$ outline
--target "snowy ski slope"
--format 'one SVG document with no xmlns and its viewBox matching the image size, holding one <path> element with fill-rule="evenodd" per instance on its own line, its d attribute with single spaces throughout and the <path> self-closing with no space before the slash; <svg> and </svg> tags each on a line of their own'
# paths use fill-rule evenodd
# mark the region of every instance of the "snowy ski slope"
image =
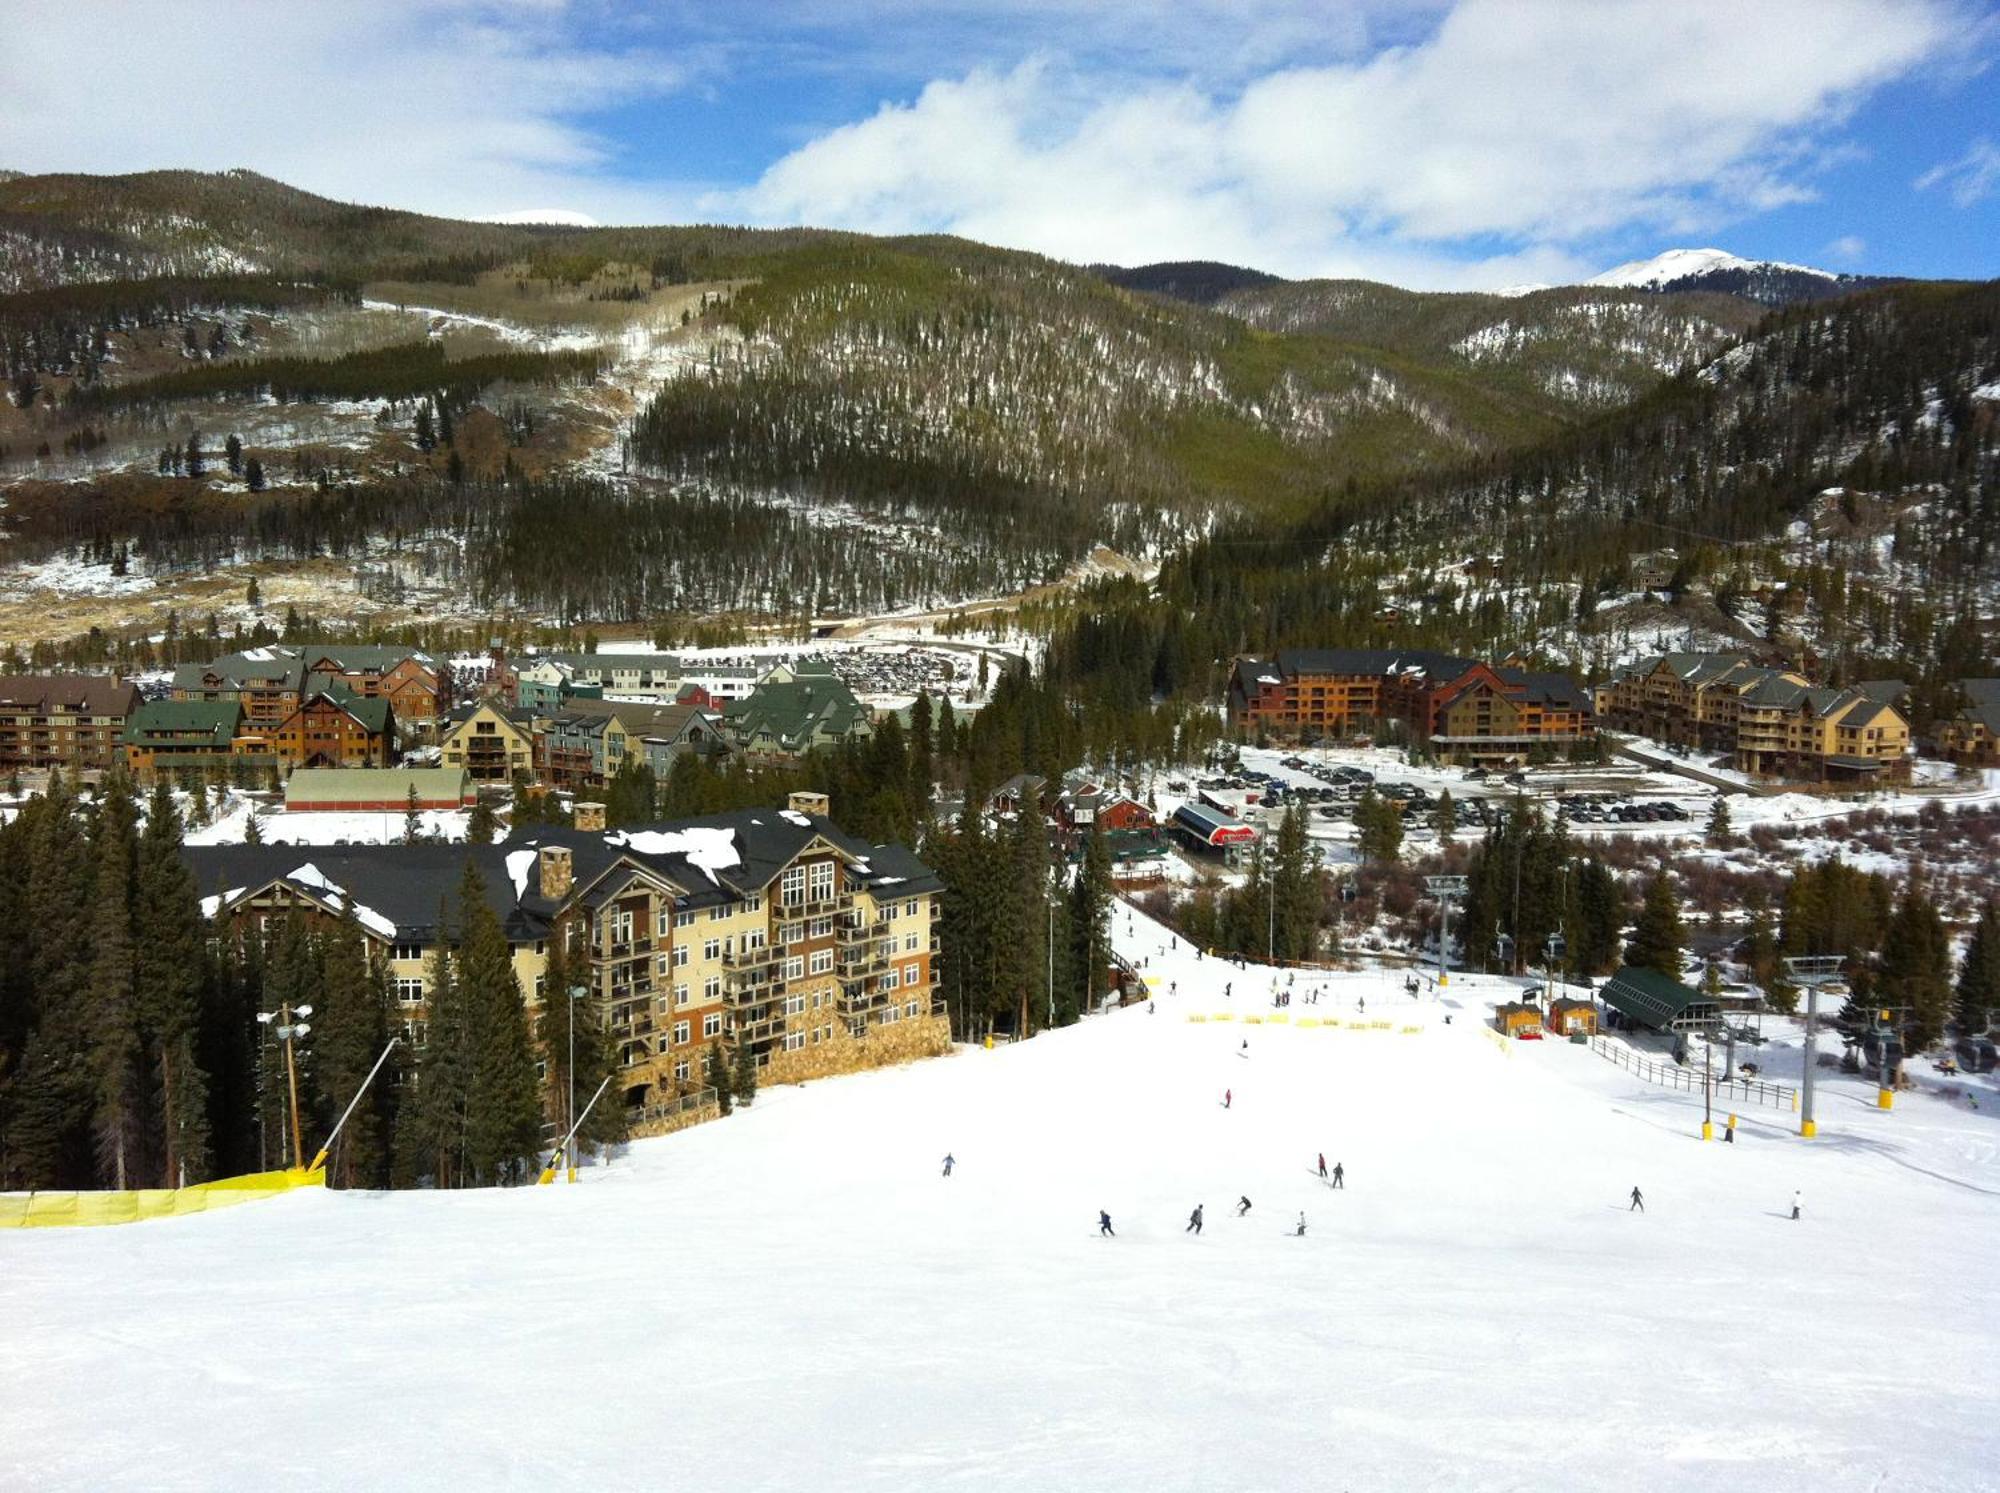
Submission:
<svg viewBox="0 0 2000 1493">
<path fill-rule="evenodd" d="M 1992 1115 L 1916 1099 L 1884 1117 L 1851 1085 L 1823 1090 L 1820 1140 L 1801 1144 L 1790 1116 L 1748 1114 L 1737 1146 L 1699 1142 L 1700 1099 L 1650 1088 L 1583 1049 L 1548 1042 L 1506 1051 L 1477 1024 L 1500 983 L 1455 978 L 1450 1005 L 1402 1000 L 1399 975 L 1342 976 L 1286 1026 L 1188 1022 L 1186 1014 L 1246 1005 L 1260 977 L 1158 951 L 1156 930 L 1120 912 L 1119 939 L 1181 992 L 1023 1045 L 760 1095 L 753 1111 L 630 1151 L 577 1186 L 448 1195 L 305 1195 L 210 1216 L 121 1228 L 0 1236 L 0 1488 L 279 1488 L 1218 1489 L 1992 1488 L 2000 1442 L 1992 1243 L 2000 1210 Z M 1301 1016 L 1352 1018 L 1367 1009 L 1422 1033 L 1299 1027 Z M 1346 1166 L 1348 1189 L 1329 1192 L 1311 1171 L 1318 1152 Z M 1182 1231 L 1194 1204 L 1207 1205 L 1202 1236 Z M 1098 1208 L 1111 1212 L 1119 1237 L 1097 1237 Z"/>
</svg>

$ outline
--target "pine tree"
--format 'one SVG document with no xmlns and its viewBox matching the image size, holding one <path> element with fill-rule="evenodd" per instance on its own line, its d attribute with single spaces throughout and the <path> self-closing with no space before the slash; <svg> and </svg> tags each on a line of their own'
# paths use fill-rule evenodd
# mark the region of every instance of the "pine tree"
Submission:
<svg viewBox="0 0 2000 1493">
<path fill-rule="evenodd" d="M 726 1117 L 731 1113 L 733 1104 L 731 1079 L 721 1040 L 717 1039 L 709 1043 L 704 1066 L 704 1083 L 716 1093 L 720 1114 Z"/>
<path fill-rule="evenodd" d="M 17 1184 L 34 1187 L 91 1186 L 97 1174 L 88 1139 L 94 1095 L 82 1057 L 89 1049 L 85 1007 L 88 964 L 77 952 L 91 947 L 92 859 L 66 779 L 52 769 L 45 792 L 22 814 L 27 835 L 26 950 L 22 1029 L 27 1035 L 18 1073 L 11 1078 L 6 1137 Z"/>
<path fill-rule="evenodd" d="M 93 890 L 94 914 L 86 992 L 86 1058 L 92 1092 L 92 1129 L 101 1177 L 113 1188 L 124 1191 L 138 1180 L 141 1131 L 146 1122 L 132 937 L 132 885 L 136 853 L 135 808 L 118 775 L 113 776 L 99 811 L 96 832 L 96 874 Z"/>
<path fill-rule="evenodd" d="M 295 1039 L 291 1063 L 287 1062 L 284 1042 L 274 1034 L 288 1012 L 296 1020 L 301 1009 L 311 1007 L 316 1016 L 323 1005 L 324 977 L 322 950 L 302 914 L 295 910 L 286 918 L 266 949 L 263 970 L 265 1011 L 277 1014 L 265 1027 L 260 1049 L 259 1112 L 265 1143 L 266 1166 L 304 1167 L 311 1155 L 294 1154 L 291 1092 L 295 1071 L 300 1128 L 299 1145 L 304 1146 L 304 1119 L 316 1109 L 313 1051 Z"/>
<path fill-rule="evenodd" d="M 461 937 L 458 949 L 459 978 L 471 1024 L 469 1049 L 471 1082 L 466 1111 L 467 1162 L 476 1179 L 505 1186 L 520 1179 L 540 1149 L 542 1115 L 525 1010 L 504 932 L 486 897 L 486 886 L 475 864 L 468 861 L 459 889 Z"/>
<path fill-rule="evenodd" d="M 1951 1000 L 1949 942 L 1943 923 L 1920 877 L 1912 875 L 1885 932 L 1880 959 L 1877 1006 L 1908 1009 L 1906 1029 L 1912 1052 L 1925 1050 L 1940 1040 Z"/>
<path fill-rule="evenodd" d="M 1769 904 L 1761 889 L 1753 889 L 1747 900 L 1750 913 L 1749 926 L 1745 941 L 1745 961 L 1750 980 L 1764 990 L 1766 998 L 1776 1010 L 1788 1013 L 1796 1007 L 1798 993 L 1783 978 L 1777 934 Z"/>
<path fill-rule="evenodd" d="M 1679 901 L 1670 873 L 1663 870 L 1656 875 L 1648 886 L 1639 916 L 1625 951 L 1626 964 L 1656 970 L 1674 980 L 1680 980 L 1685 946 L 1685 935 L 1681 918 Z"/>
<path fill-rule="evenodd" d="M 497 832 L 498 824 L 497 817 L 490 803 L 482 795 L 475 803 L 468 816 L 467 825 L 467 842 L 476 845 L 487 845 L 492 843 Z"/>
<path fill-rule="evenodd" d="M 1726 849 L 1734 842 L 1729 811 L 1725 798 L 1718 794 L 1713 803 L 1706 827 L 1705 842 L 1711 848 Z"/>
<path fill-rule="evenodd" d="M 239 436 L 233 433 L 227 437 L 225 444 L 225 459 L 228 470 L 232 476 L 241 476 L 243 471 L 243 446 Z"/>
<path fill-rule="evenodd" d="M 1071 935 L 1070 964 L 1079 973 L 1075 983 L 1086 1009 L 1095 1009 L 1099 998 L 1107 989 L 1111 944 L 1111 920 L 1114 891 L 1109 850 L 1102 832 L 1093 824 L 1072 885 L 1068 923 Z"/>
<path fill-rule="evenodd" d="M 254 456 L 245 461 L 244 478 L 248 492 L 257 493 L 264 491 L 266 486 L 266 475 L 260 460 Z"/>
<path fill-rule="evenodd" d="M 1454 838 L 1457 822 L 1456 808 L 1448 788 L 1442 790 L 1432 812 L 1432 825 L 1441 846 L 1449 846 Z"/>
<path fill-rule="evenodd" d="M 317 1086 L 324 1098 L 317 1115 L 319 1135 L 325 1135 L 360 1089 L 387 1041 L 386 989 L 350 906 L 341 919 L 320 938 L 325 980 L 321 1003 L 312 1022 Z M 328 1161 L 330 1183 L 343 1188 L 375 1188 L 387 1184 L 388 1130 L 383 1091 L 371 1090 L 350 1116 Z M 311 1136 L 306 1149 L 315 1149 Z"/>
<path fill-rule="evenodd" d="M 402 839 L 402 843 L 407 846 L 413 846 L 422 842 L 422 822 L 420 802 L 416 787 L 413 782 L 408 789 Z"/>
<path fill-rule="evenodd" d="M 1390 864 L 1399 860 L 1403 831 L 1401 814 L 1395 804 L 1381 796 L 1371 787 L 1366 790 L 1356 806 L 1354 820 L 1358 833 L 1357 850 L 1365 864 Z"/>
<path fill-rule="evenodd" d="M 1990 1023 L 2000 1016 L 2000 904 L 1989 898 L 1984 904 L 1961 961 L 1956 988 L 1956 1017 L 1961 1035 L 1980 1035 L 1987 1031 Z"/>
<path fill-rule="evenodd" d="M 138 848 L 133 920 L 136 992 L 142 1035 L 159 1082 L 164 1186 L 207 1180 L 211 1173 L 209 1082 L 200 1059 L 205 936 L 193 877 L 180 856 L 182 831 L 173 795 L 163 781 L 155 785 Z"/>
<path fill-rule="evenodd" d="M 419 401 L 416 407 L 414 434 L 414 442 L 418 449 L 427 454 L 433 450 L 436 444 L 431 406 L 427 401 Z"/>
<path fill-rule="evenodd" d="M 446 932 L 446 911 L 441 905 L 437 920 L 438 940 L 432 952 L 423 1036 L 400 1108 L 409 1121 L 398 1133 L 405 1158 L 398 1161 L 398 1168 L 412 1178 L 430 1177 L 438 1188 L 464 1186 L 469 1181 L 465 1160 L 467 1111 L 472 1085 L 471 1048 L 472 1019 Z"/>
<path fill-rule="evenodd" d="M 753 1049 L 748 1042 L 739 1040 L 736 1049 L 732 1088 L 735 1102 L 739 1107 L 748 1108 L 754 1102 L 757 1086 L 757 1067 Z"/>
<path fill-rule="evenodd" d="M 201 446 L 201 437 L 198 431 L 190 434 L 184 449 L 185 474 L 190 478 L 198 479 L 205 474 L 205 456 Z"/>
<path fill-rule="evenodd" d="M 1273 927 L 1276 958 L 1289 961 L 1309 960 L 1317 956 L 1323 900 L 1320 878 L 1307 840 L 1305 814 L 1298 804 L 1289 805 L 1280 824 L 1271 865 L 1273 907 L 1266 912 Z"/>
</svg>

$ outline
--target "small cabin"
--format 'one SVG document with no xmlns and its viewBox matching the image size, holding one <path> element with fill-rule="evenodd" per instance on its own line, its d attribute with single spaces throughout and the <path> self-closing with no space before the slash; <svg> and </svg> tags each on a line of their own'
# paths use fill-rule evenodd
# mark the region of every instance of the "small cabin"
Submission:
<svg viewBox="0 0 2000 1493">
<path fill-rule="evenodd" d="M 1503 1035 L 1522 1040 L 1541 1040 L 1543 1015 L 1537 1006 L 1523 1003 L 1503 1003 L 1497 1006 L 1495 1013 L 1495 1026 Z"/>
<path fill-rule="evenodd" d="M 1560 1035 L 1595 1035 L 1598 1030 L 1598 1011 L 1593 1001 L 1569 998 L 1557 998 L 1550 1003 L 1546 1018 L 1546 1025 L 1550 1031 Z"/>
</svg>

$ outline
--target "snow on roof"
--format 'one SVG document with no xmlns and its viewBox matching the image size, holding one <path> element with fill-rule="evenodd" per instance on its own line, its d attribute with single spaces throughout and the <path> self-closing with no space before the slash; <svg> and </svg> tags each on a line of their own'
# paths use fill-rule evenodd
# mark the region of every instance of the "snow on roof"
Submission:
<svg viewBox="0 0 2000 1493">
<path fill-rule="evenodd" d="M 211 919 L 224 907 L 243 895 L 245 888 L 235 887 L 216 895 L 207 896 L 200 899 L 200 906 L 203 917 Z"/>
<path fill-rule="evenodd" d="M 794 810 L 788 809 L 780 811 L 781 817 L 793 824 L 804 827 L 810 827 L 811 821 L 808 816 Z"/>
<path fill-rule="evenodd" d="M 393 921 L 375 910 L 353 900 L 350 893 L 327 877 L 312 863 L 305 863 L 288 874 L 287 878 L 299 884 L 320 889 L 337 908 L 346 907 L 363 927 L 383 938 L 394 938 L 397 927 Z"/>
<path fill-rule="evenodd" d="M 514 886 L 517 901 L 525 897 L 529 872 L 536 862 L 539 852 L 533 849 L 511 851 L 505 857 L 505 864 L 508 875 Z"/>
<path fill-rule="evenodd" d="M 641 854 L 681 856 L 700 869 L 715 883 L 717 870 L 733 868 L 742 864 L 735 845 L 734 831 L 724 827 L 693 827 L 678 831 L 642 831 L 618 832 L 606 836 L 606 844 L 627 847 Z"/>
</svg>

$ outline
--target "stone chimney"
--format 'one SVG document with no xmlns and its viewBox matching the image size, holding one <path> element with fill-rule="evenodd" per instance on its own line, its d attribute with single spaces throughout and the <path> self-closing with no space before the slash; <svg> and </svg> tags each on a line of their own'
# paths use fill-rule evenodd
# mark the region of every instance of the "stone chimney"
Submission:
<svg viewBox="0 0 2000 1493">
<path fill-rule="evenodd" d="M 569 896 L 573 883 L 573 863 L 570 848 L 558 845 L 545 845 L 539 849 L 539 878 L 541 895 L 549 899 L 559 901 Z"/>
<path fill-rule="evenodd" d="M 578 801 L 574 804 L 572 819 L 574 827 L 579 830 L 600 833 L 606 830 L 606 805 L 601 802 Z"/>
<path fill-rule="evenodd" d="M 788 808 L 793 812 L 808 815 L 826 816 L 829 812 L 830 801 L 827 793 L 800 791 L 789 794 Z"/>
</svg>

